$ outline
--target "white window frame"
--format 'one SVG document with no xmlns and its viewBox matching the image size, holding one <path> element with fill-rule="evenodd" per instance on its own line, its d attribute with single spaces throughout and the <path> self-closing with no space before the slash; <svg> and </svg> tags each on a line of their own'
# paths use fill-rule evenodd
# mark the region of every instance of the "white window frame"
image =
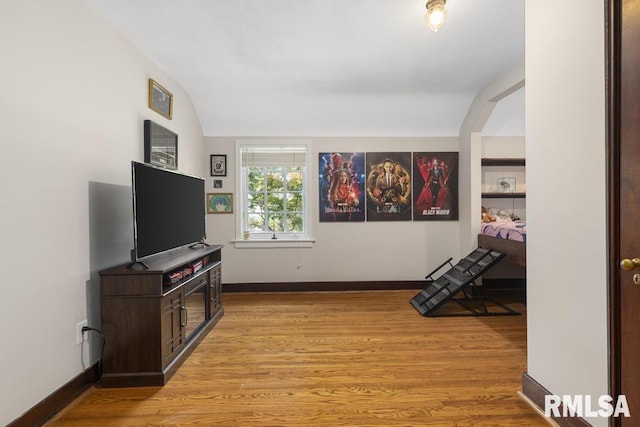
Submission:
<svg viewBox="0 0 640 427">
<path fill-rule="evenodd" d="M 286 247 L 311 247 L 316 240 L 312 237 L 311 190 L 313 171 L 312 167 L 311 142 L 306 140 L 286 140 L 235 140 L 236 186 L 236 205 L 239 209 L 236 218 L 236 238 L 233 242 L 236 248 L 263 248 Z M 305 169 L 303 183 L 303 215 L 304 233 L 276 233 L 276 239 L 272 239 L 274 233 L 251 233 L 246 239 L 244 235 L 244 225 L 247 218 L 247 190 L 246 173 L 242 163 L 242 148 L 262 147 L 266 146 L 279 147 L 301 146 L 305 148 Z"/>
</svg>

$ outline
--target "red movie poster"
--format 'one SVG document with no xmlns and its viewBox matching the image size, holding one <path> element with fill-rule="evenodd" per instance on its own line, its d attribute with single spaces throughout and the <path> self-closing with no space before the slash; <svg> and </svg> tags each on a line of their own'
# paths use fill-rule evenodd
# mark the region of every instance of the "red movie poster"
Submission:
<svg viewBox="0 0 640 427">
<path fill-rule="evenodd" d="M 458 152 L 415 152 L 413 156 L 413 165 L 414 169 L 413 180 L 414 193 L 413 212 L 413 220 L 458 220 Z"/>
</svg>

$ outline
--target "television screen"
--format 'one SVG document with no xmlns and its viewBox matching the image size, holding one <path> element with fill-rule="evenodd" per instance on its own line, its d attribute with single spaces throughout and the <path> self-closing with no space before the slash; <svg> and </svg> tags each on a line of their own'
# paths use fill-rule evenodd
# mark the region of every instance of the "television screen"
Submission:
<svg viewBox="0 0 640 427">
<path fill-rule="evenodd" d="M 135 261 L 148 256 L 197 242 L 203 242 L 206 236 L 205 179 L 187 175 L 175 171 L 137 162 L 132 162 L 132 182 L 134 225 L 134 253 Z"/>
</svg>

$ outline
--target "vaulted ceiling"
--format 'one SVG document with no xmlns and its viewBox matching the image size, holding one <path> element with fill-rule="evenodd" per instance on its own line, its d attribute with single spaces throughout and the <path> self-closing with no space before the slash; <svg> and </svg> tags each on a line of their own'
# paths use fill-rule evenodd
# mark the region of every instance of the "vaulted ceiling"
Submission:
<svg viewBox="0 0 640 427">
<path fill-rule="evenodd" d="M 438 33 L 430 32 L 424 21 L 425 0 L 85 0 L 185 89 L 194 103 L 206 136 L 443 136 L 458 135 L 461 124 L 476 93 L 506 71 L 524 62 L 524 0 L 447 0 L 448 20 Z M 496 114 L 523 116 L 523 98 L 521 94 Z"/>
</svg>

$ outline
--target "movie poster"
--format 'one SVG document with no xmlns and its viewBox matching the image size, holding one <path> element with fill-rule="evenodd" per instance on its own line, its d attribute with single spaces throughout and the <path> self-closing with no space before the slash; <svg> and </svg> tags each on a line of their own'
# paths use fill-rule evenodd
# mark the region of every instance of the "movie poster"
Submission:
<svg viewBox="0 0 640 427">
<path fill-rule="evenodd" d="M 364 181 L 364 153 L 345 153 L 333 152 L 331 153 L 319 153 L 319 192 L 320 222 L 361 222 L 365 220 Z"/>
<path fill-rule="evenodd" d="M 413 180 L 414 193 L 413 214 L 414 220 L 458 220 L 458 152 L 415 152 L 413 156 L 413 165 L 414 169 Z"/>
<path fill-rule="evenodd" d="M 411 206 L 411 187 L 412 183 L 411 176 L 411 153 L 389 152 L 372 152 L 366 154 L 367 174 L 366 184 L 367 198 L 367 221 L 411 221 Z"/>
</svg>

